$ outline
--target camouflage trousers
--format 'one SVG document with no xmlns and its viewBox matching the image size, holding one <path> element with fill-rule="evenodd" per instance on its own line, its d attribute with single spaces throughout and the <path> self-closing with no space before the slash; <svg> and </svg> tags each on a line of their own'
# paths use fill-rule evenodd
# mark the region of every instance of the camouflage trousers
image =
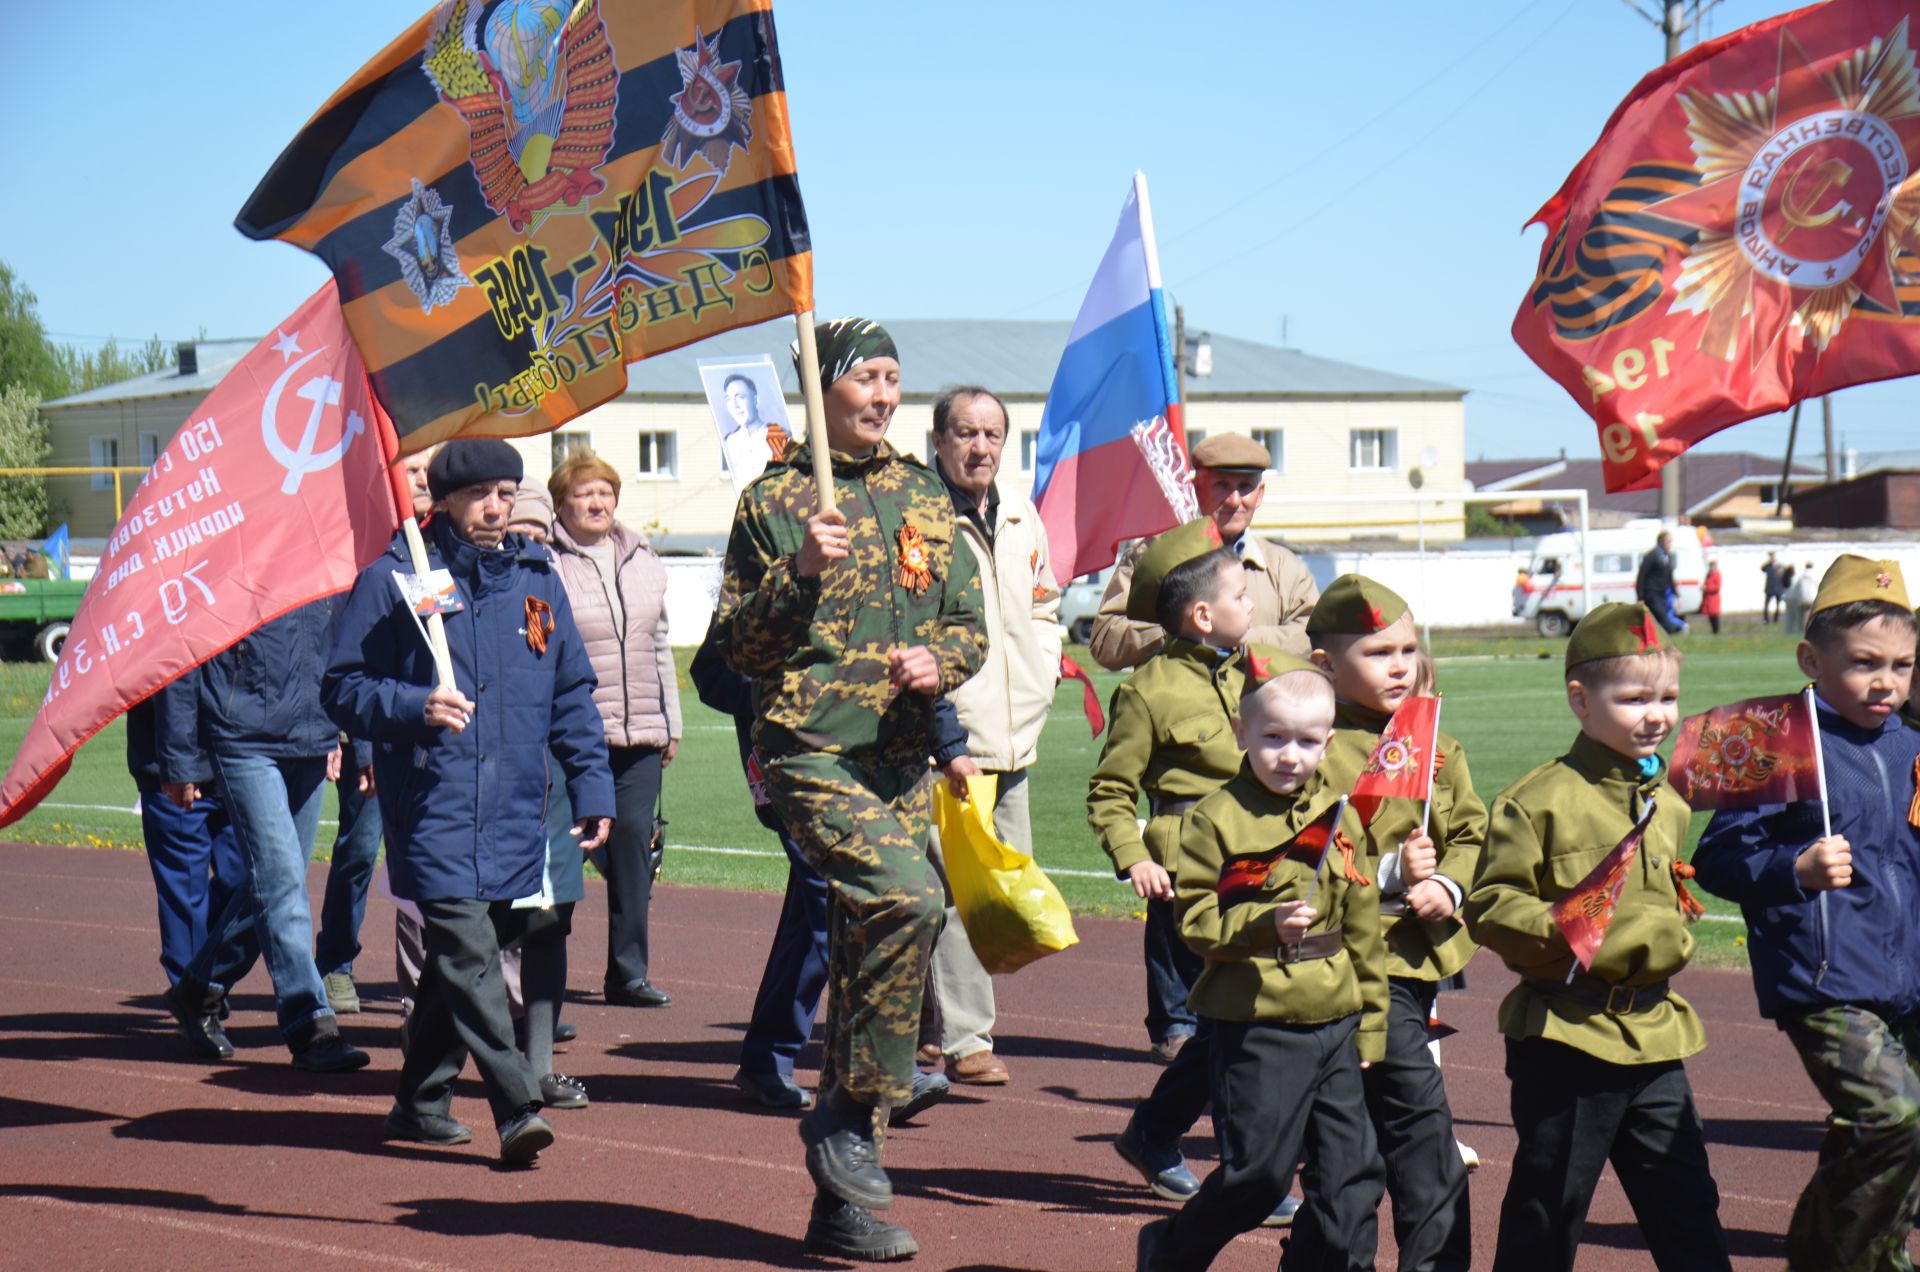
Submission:
<svg viewBox="0 0 1920 1272">
<path fill-rule="evenodd" d="M 1796 1272 L 1906 1272 L 1913 1267 L 1906 1245 L 1920 1198 L 1920 1020 L 1910 1017 L 1894 1022 L 1860 1006 L 1832 1006 L 1781 1022 L 1817 1089 L 1832 1109 L 1814 1173 L 1795 1208 L 1788 1231 L 1788 1266 Z"/>
<path fill-rule="evenodd" d="M 932 775 L 923 763 L 912 767 L 870 766 L 840 755 L 810 752 L 772 758 L 765 769 L 771 802 L 811 866 L 828 883 L 829 972 L 821 1091 L 836 1083 L 862 1103 L 888 1105 L 906 1102 L 911 1092 L 929 956 L 942 925 L 945 904 L 942 881 L 927 857 Z"/>
</svg>

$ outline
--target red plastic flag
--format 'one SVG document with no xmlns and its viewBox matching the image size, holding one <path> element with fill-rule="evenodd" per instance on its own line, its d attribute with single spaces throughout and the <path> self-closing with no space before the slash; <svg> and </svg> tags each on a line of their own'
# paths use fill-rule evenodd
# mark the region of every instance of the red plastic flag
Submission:
<svg viewBox="0 0 1920 1272">
<path fill-rule="evenodd" d="M 1363 822 L 1370 824 L 1385 798 L 1427 799 L 1430 795 L 1437 749 L 1440 699 L 1436 697 L 1409 697 L 1400 703 L 1353 786 L 1350 801 Z"/>
<path fill-rule="evenodd" d="M 394 448 L 391 426 L 376 406 L 330 281 L 235 366 L 161 451 L 112 533 L 62 649 L 49 689 L 0 785 L 0 826 L 28 813 L 64 776 L 75 751 L 125 710 L 267 622 L 297 607 L 350 587 L 359 569 L 386 549 L 403 514 L 386 460 Z"/>
<path fill-rule="evenodd" d="M 1581 969 L 1588 970 L 1608 931 L 1629 872 L 1640 850 L 1655 807 L 1655 800 L 1649 799 L 1639 821 L 1611 852 L 1577 885 L 1554 902 L 1551 908 L 1552 918 L 1571 948 Z"/>
<path fill-rule="evenodd" d="M 1684 719 L 1673 752 L 1670 781 L 1694 809 L 1748 808 L 1820 798 L 1817 749 L 1817 727 L 1805 694 L 1749 699 Z"/>
<path fill-rule="evenodd" d="M 1090 726 L 1093 737 L 1097 739 L 1103 731 L 1105 722 L 1097 691 L 1089 673 L 1071 658 L 1063 654 L 1060 663 L 1062 677 L 1075 679 L 1081 682 L 1083 691 L 1083 709 Z"/>
<path fill-rule="evenodd" d="M 1224 863 L 1215 890 L 1222 910 L 1258 897 L 1265 889 L 1270 875 L 1280 861 L 1292 859 L 1313 869 L 1316 883 L 1330 847 L 1338 840 L 1337 828 L 1348 802 L 1344 797 L 1335 802 L 1327 811 L 1302 828 L 1289 841 L 1262 852 L 1230 856 Z"/>
<path fill-rule="evenodd" d="M 1613 114 L 1597 143 L 1533 219 L 1548 229 L 1538 272 L 1513 323 L 1514 339 L 1596 420 L 1608 491 L 1648 487 L 1664 463 L 1718 430 L 1845 386 L 1909 374 L 1920 367 L 1920 163 L 1920 72 L 1912 47 L 1916 0 L 1837 0 L 1763 21 L 1702 45 L 1647 75 Z"/>
</svg>

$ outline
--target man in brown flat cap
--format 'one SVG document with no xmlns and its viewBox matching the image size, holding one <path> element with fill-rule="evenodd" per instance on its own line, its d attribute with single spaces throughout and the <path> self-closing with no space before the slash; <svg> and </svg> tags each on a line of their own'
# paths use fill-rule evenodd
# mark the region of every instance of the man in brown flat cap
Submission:
<svg viewBox="0 0 1920 1272">
<path fill-rule="evenodd" d="M 1254 616 L 1248 641 L 1272 645 L 1304 658 L 1310 651 L 1304 626 L 1318 599 L 1318 589 L 1303 562 L 1287 548 L 1251 533 L 1252 518 L 1265 496 L 1264 475 L 1271 462 L 1266 448 L 1243 434 L 1225 433 L 1211 435 L 1191 449 L 1199 511 L 1213 519 L 1225 544 L 1236 551 L 1247 568 L 1247 594 Z M 1111 577 L 1094 623 L 1090 645 L 1093 657 L 1105 668 L 1118 671 L 1136 667 L 1161 648 L 1166 635 L 1157 624 L 1129 619 L 1125 611 L 1133 572 L 1149 541 L 1142 540 L 1124 552 Z"/>
</svg>

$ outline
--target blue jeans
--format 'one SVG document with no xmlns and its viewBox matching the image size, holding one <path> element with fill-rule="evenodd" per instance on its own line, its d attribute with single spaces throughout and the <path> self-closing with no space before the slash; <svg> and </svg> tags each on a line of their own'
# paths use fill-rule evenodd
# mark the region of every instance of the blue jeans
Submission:
<svg viewBox="0 0 1920 1272">
<path fill-rule="evenodd" d="M 164 796 L 160 783 L 143 779 L 138 782 L 146 852 L 156 891 L 162 964 L 170 983 L 177 983 L 205 941 L 210 920 L 220 917 L 236 889 L 243 894 L 248 890 L 248 870 L 222 803 L 214 797 L 200 799 L 190 811 L 180 809 Z M 249 963 L 256 952 L 246 951 Z"/>
<path fill-rule="evenodd" d="M 315 960 L 319 973 L 352 972 L 354 959 L 360 951 L 359 932 L 363 920 L 368 889 L 380 849 L 382 825 L 378 801 L 362 794 L 349 757 L 347 769 L 335 784 L 338 806 L 338 827 L 322 906 L 320 926 L 315 946 Z"/>
<path fill-rule="evenodd" d="M 809 1039 L 828 976 L 827 884 L 806 862 L 791 839 L 784 834 L 779 837 L 791 864 L 786 896 L 741 1049 L 740 1068 L 748 1073 L 779 1076 L 791 1080 L 797 1057 Z"/>
<path fill-rule="evenodd" d="M 1180 937 L 1172 901 L 1148 900 L 1143 934 L 1147 981 L 1147 1012 L 1145 1023 L 1151 1042 L 1159 1042 L 1174 1034 L 1193 1034 L 1199 1022 L 1188 1004 L 1189 991 L 1205 965 Z"/>
<path fill-rule="evenodd" d="M 304 1048 L 319 1033 L 336 1029 L 313 954 L 313 931 L 305 878 L 321 811 L 326 765 L 324 757 L 281 759 L 266 756 L 215 756 L 216 783 L 251 871 L 252 888 L 235 896 L 189 970 L 189 976 L 217 993 L 230 989 L 244 970 L 237 955 L 251 926 L 274 984 L 281 1032 L 296 1050 Z"/>
</svg>

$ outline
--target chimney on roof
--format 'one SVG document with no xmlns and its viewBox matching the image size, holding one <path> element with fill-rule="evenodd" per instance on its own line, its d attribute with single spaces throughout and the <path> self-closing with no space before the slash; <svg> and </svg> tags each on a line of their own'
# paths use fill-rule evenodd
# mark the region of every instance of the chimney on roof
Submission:
<svg viewBox="0 0 1920 1272">
<path fill-rule="evenodd" d="M 178 342 L 176 349 L 178 374 L 182 377 L 197 375 L 197 343 L 190 341 Z"/>
</svg>

